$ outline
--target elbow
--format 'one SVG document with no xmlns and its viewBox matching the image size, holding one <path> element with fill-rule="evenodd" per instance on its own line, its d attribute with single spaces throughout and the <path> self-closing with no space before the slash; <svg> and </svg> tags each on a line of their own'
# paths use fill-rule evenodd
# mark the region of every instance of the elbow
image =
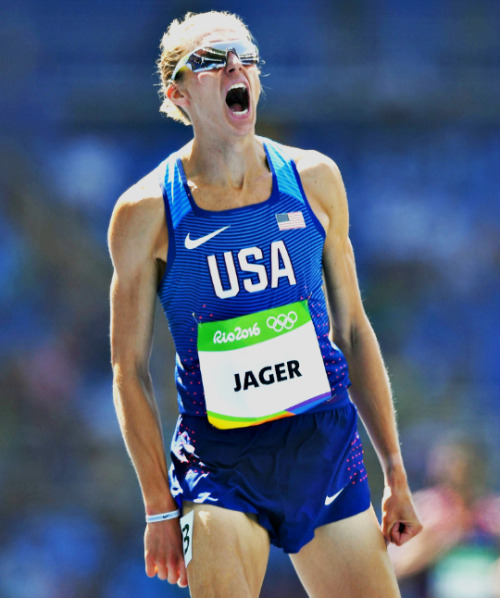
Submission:
<svg viewBox="0 0 500 598">
<path fill-rule="evenodd" d="M 151 378 L 148 365 L 133 359 L 125 359 L 112 355 L 111 363 L 113 378 L 113 386 L 115 390 L 118 390 L 129 387 L 133 387 L 137 385 L 144 386 L 150 384 Z"/>
<path fill-rule="evenodd" d="M 349 361 L 350 356 L 354 355 L 359 348 L 367 334 L 371 329 L 371 327 L 366 316 L 358 320 L 352 320 L 349 323 L 334 329 L 334 341 L 339 347 Z"/>
<path fill-rule="evenodd" d="M 111 366 L 113 378 L 113 385 L 116 385 L 123 377 L 124 373 L 128 369 L 124 365 L 123 360 L 119 359 L 113 351 L 111 354 Z"/>
<path fill-rule="evenodd" d="M 341 350 L 347 359 L 349 359 L 349 357 L 353 352 L 356 345 L 357 339 L 357 330 L 353 327 L 346 328 L 341 329 L 335 328 L 333 334 L 333 339 L 335 343 Z"/>
<path fill-rule="evenodd" d="M 119 343 L 111 341 L 110 362 L 114 380 L 119 380 L 126 377 L 144 378 L 149 376 L 149 359 L 145 352 L 134 347 L 133 345 L 122 342 Z"/>
</svg>

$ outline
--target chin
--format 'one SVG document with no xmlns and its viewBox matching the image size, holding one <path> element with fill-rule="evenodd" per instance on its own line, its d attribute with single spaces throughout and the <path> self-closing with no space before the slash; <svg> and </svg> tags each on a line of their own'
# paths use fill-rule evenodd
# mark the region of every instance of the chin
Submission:
<svg viewBox="0 0 500 598">
<path fill-rule="evenodd" d="M 230 123 L 233 129 L 243 134 L 247 134 L 255 129 L 256 121 L 256 115 L 254 111 L 249 108 L 247 114 L 237 115 L 233 114 L 235 113 L 230 113 L 227 115 L 227 119 Z"/>
</svg>

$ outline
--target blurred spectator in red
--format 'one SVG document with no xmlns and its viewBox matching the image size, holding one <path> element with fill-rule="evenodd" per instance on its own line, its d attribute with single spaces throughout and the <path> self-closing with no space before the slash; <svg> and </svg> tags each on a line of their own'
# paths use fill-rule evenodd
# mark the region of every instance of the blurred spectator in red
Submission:
<svg viewBox="0 0 500 598">
<path fill-rule="evenodd" d="M 389 552 L 399 580 L 403 598 L 500 598 L 500 496 L 488 489 L 487 465 L 478 448 L 470 443 L 462 440 L 441 442 L 430 451 L 427 467 L 430 486 L 414 493 L 414 499 L 424 530 L 413 542 L 401 547 L 389 546 Z"/>
</svg>

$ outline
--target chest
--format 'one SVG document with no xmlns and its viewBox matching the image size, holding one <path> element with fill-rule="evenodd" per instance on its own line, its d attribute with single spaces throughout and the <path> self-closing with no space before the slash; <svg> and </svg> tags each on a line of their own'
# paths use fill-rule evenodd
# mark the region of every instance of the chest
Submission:
<svg viewBox="0 0 500 598">
<path fill-rule="evenodd" d="M 213 212 L 208 215 L 191 212 L 181 221 L 175 232 L 176 241 L 175 278 L 177 282 L 183 281 L 183 288 L 193 284 L 193 273 L 197 273 L 195 284 L 197 289 L 205 288 L 204 296 L 212 296 L 224 301 L 238 297 L 244 298 L 297 287 L 303 287 L 305 282 L 321 273 L 321 266 L 323 239 L 305 205 L 291 197 L 283 201 L 273 201 L 245 207 L 227 212 Z"/>
<path fill-rule="evenodd" d="M 266 201 L 272 194 L 273 181 L 271 172 L 264 172 L 259 176 L 238 188 L 231 188 L 204 184 L 195 180 L 188 180 L 187 183 L 192 197 L 197 206 L 203 210 L 214 211 L 225 211 L 261 203 Z"/>
</svg>

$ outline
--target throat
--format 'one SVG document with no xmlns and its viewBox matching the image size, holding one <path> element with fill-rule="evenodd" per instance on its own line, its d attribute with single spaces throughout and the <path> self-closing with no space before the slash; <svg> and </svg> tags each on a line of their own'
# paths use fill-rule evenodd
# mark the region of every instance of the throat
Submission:
<svg viewBox="0 0 500 598">
<path fill-rule="evenodd" d="M 202 135 L 198 134 L 195 138 L 189 156 L 182 160 L 185 175 L 192 194 L 197 204 L 208 209 L 213 209 L 214 204 L 220 203 L 219 209 L 226 209 L 227 204 L 235 204 L 239 205 L 263 201 L 271 195 L 272 177 L 264 147 L 253 135 L 247 135 L 243 138 L 217 139 L 214 134 L 214 130 Z"/>
</svg>

